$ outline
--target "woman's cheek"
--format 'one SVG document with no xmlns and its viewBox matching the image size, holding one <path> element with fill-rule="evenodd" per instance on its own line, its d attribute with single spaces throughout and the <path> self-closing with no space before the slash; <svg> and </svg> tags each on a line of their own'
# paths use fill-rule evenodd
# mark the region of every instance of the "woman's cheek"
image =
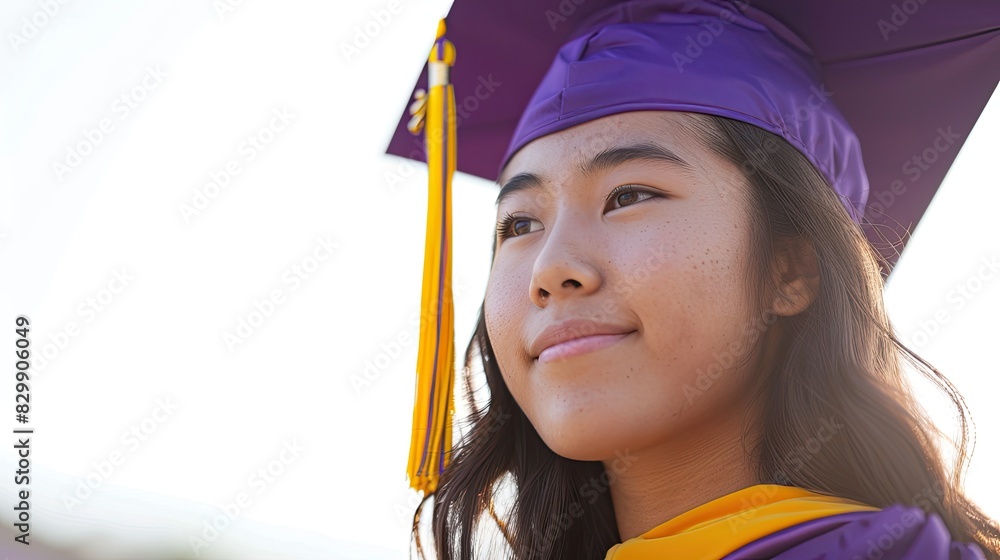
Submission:
<svg viewBox="0 0 1000 560">
<path fill-rule="evenodd" d="M 491 275 L 484 300 L 484 316 L 489 339 L 499 366 L 504 374 L 518 370 L 519 360 L 523 352 L 521 339 L 523 335 L 518 326 L 523 324 L 523 304 L 518 304 L 512 280 L 501 273 Z M 528 288 L 524 288 L 525 295 Z"/>
</svg>

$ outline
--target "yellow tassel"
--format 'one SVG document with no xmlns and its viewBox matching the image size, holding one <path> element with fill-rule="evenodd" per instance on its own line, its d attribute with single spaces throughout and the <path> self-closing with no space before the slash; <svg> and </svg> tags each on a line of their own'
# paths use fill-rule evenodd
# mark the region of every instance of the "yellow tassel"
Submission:
<svg viewBox="0 0 1000 560">
<path fill-rule="evenodd" d="M 414 115 L 407 128 L 414 133 L 424 132 L 429 174 L 429 193 L 417 369 L 411 443 L 407 472 L 411 488 L 429 493 L 436 490 L 441 472 L 449 462 L 452 443 L 453 396 L 455 351 L 454 340 L 454 314 L 451 283 L 452 271 L 451 198 L 452 178 L 456 165 L 456 123 L 454 90 L 449 81 L 449 71 L 455 60 L 455 47 L 444 37 L 445 25 L 443 18 L 439 24 L 436 41 L 429 57 L 429 86 L 427 92 L 418 91 L 409 112 Z"/>
</svg>

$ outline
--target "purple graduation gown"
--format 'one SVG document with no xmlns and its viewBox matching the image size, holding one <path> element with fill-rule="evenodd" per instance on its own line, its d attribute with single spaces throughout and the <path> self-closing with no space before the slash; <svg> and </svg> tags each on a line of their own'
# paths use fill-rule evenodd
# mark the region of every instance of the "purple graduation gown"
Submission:
<svg viewBox="0 0 1000 560">
<path fill-rule="evenodd" d="M 986 560 L 977 544 L 954 542 L 940 517 L 933 513 L 927 514 L 921 508 L 895 505 L 876 511 L 853 512 L 820 518 L 793 526 L 752 542 L 725 556 L 722 560 L 772 559 L 777 560 Z"/>
</svg>

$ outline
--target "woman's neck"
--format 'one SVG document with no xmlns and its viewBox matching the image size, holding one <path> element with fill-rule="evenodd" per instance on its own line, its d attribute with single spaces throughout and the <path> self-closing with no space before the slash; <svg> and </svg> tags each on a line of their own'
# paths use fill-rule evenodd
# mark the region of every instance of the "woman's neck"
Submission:
<svg viewBox="0 0 1000 560">
<path fill-rule="evenodd" d="M 633 538 L 691 509 L 721 496 L 758 483 L 750 467 L 741 437 L 741 428 L 745 424 L 739 414 L 717 416 L 712 425 L 701 424 L 702 429 L 690 431 L 658 447 L 628 452 L 629 462 L 624 468 L 622 461 L 605 461 L 605 468 L 611 477 L 610 489 L 621 541 Z"/>
</svg>

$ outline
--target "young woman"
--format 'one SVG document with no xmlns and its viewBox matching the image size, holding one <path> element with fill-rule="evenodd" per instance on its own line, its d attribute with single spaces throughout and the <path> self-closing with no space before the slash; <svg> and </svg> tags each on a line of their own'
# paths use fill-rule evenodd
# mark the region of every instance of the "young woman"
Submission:
<svg viewBox="0 0 1000 560">
<path fill-rule="evenodd" d="M 432 543 L 437 558 L 591 558 L 957 559 L 1000 558 L 1000 529 L 963 493 L 960 475 L 966 457 L 966 406 L 951 383 L 895 337 L 882 302 L 884 260 L 859 226 L 869 190 L 857 134 L 832 102 L 809 61 L 808 52 L 781 23 L 732 3 L 624 2 L 591 12 L 558 53 L 512 133 L 502 164 L 491 272 L 474 336 L 465 354 L 465 385 L 473 413 L 439 480 L 414 515 L 414 534 L 420 551 L 419 515 L 433 496 Z M 963 424 L 956 465 L 946 465 L 938 446 L 938 432 L 917 404 L 904 379 L 904 361 L 926 375 L 951 397 Z M 713 21 L 726 23 L 696 57 L 678 58 L 691 34 Z M 476 407 L 472 387 L 481 370 L 490 392 L 486 407 Z M 491 543 L 484 528 L 490 519 L 503 539 Z"/>
</svg>

